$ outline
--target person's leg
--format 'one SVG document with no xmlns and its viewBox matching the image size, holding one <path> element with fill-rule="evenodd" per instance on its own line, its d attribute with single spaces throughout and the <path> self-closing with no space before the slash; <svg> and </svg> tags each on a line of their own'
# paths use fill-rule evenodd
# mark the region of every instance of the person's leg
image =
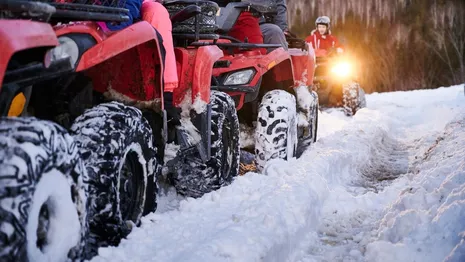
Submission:
<svg viewBox="0 0 465 262">
<path fill-rule="evenodd" d="M 165 7 L 161 4 L 152 0 L 144 0 L 141 9 L 142 19 L 148 22 L 159 32 L 163 39 L 163 45 L 165 49 L 166 53 L 165 62 L 164 69 L 165 67 L 164 76 L 164 92 L 172 92 L 178 85 L 178 80 L 174 50 L 172 35 L 172 26 L 169 14 Z"/>
<path fill-rule="evenodd" d="M 284 32 L 277 25 L 268 23 L 267 23 L 260 25 L 260 27 L 263 35 L 264 43 L 267 44 L 281 44 L 286 51 L 288 48 L 288 44 L 285 37 Z M 273 49 L 269 49 L 269 51 L 275 50 Z"/>
</svg>

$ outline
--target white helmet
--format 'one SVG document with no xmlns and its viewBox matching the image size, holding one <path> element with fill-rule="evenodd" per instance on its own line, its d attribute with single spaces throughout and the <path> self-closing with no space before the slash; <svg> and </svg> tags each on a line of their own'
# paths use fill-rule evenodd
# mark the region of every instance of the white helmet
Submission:
<svg viewBox="0 0 465 262">
<path fill-rule="evenodd" d="M 322 24 L 327 26 L 329 30 L 330 25 L 330 21 L 331 22 L 329 17 L 327 16 L 321 16 L 317 18 L 315 22 L 315 26 L 319 25 L 317 24 Z"/>
</svg>

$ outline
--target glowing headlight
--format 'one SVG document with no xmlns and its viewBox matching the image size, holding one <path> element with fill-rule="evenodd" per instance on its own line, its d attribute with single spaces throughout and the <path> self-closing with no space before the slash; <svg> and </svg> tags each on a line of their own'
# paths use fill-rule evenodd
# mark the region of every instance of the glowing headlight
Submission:
<svg viewBox="0 0 465 262">
<path fill-rule="evenodd" d="M 240 71 L 230 74 L 226 79 L 223 84 L 226 85 L 241 85 L 248 84 L 251 80 L 254 74 L 254 70 L 252 69 L 248 69 L 246 70 Z"/>
<path fill-rule="evenodd" d="M 50 66 L 50 64 L 58 60 L 70 57 L 72 65 L 74 66 L 78 59 L 79 55 L 79 48 L 75 41 L 68 37 L 64 36 L 58 38 L 59 44 L 58 46 L 50 50 L 46 53 L 45 60 L 45 65 L 46 67 Z"/>
<path fill-rule="evenodd" d="M 344 63 L 339 63 L 332 67 L 331 72 L 339 76 L 343 77 L 348 76 L 351 72 L 351 66 L 349 63 L 343 62 Z"/>
</svg>

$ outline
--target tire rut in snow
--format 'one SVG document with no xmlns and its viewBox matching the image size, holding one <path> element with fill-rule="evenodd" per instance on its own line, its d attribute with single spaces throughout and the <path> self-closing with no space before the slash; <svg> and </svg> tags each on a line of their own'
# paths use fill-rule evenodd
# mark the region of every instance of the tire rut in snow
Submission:
<svg viewBox="0 0 465 262">
<path fill-rule="evenodd" d="M 360 172 L 360 180 L 356 181 L 357 185 L 355 186 L 361 186 L 365 188 L 369 191 L 377 192 L 381 190 L 399 176 L 408 172 L 409 168 L 409 154 L 407 146 L 389 135 L 387 132 L 380 136 L 375 141 L 371 141 L 370 152 L 370 159 L 360 167 L 358 171 Z"/>
</svg>

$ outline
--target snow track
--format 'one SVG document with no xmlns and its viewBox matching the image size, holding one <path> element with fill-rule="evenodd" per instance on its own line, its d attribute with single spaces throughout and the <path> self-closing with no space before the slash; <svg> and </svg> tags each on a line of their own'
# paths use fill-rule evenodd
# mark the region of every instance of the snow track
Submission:
<svg viewBox="0 0 465 262">
<path fill-rule="evenodd" d="M 419 261 L 440 261 L 450 254 L 459 258 L 465 248 L 460 245 L 460 232 L 465 232 L 463 220 L 465 213 L 465 125 L 465 100 L 462 86 L 434 90 L 367 95 L 368 108 L 361 109 L 353 118 L 345 117 L 343 112 L 334 109 L 320 113 L 319 140 L 298 159 L 270 161 L 264 168 L 264 174 L 249 173 L 236 179 L 232 184 L 197 199 L 183 199 L 170 192 L 167 197 L 161 197 L 159 211 L 143 218 L 142 226 L 134 230 L 119 246 L 99 249 L 99 256 L 91 261 L 311 261 L 409 261 L 406 255 L 412 255 Z"/>
</svg>

